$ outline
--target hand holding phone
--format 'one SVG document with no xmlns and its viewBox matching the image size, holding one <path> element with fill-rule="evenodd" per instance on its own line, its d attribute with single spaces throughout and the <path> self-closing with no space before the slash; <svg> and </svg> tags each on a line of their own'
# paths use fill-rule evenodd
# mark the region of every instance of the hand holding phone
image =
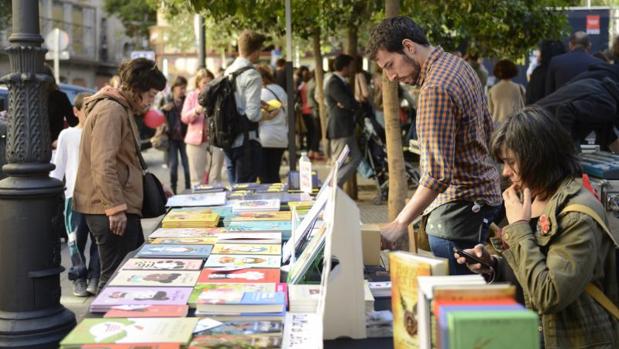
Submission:
<svg viewBox="0 0 619 349">
<path fill-rule="evenodd" d="M 494 267 L 488 262 L 483 260 L 472 253 L 467 252 L 461 249 L 454 247 L 453 252 L 459 256 L 457 258 L 461 257 L 465 258 L 467 266 L 468 265 L 477 264 L 481 264 L 480 272 L 486 272 L 486 270 L 491 271 L 489 270 L 494 270 Z"/>
</svg>

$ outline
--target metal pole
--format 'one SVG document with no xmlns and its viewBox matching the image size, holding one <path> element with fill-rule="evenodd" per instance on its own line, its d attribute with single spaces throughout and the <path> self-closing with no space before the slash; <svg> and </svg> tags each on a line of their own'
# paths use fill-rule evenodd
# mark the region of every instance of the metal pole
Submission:
<svg viewBox="0 0 619 349">
<path fill-rule="evenodd" d="M 291 10 L 291 5 L 290 0 L 286 0 L 285 3 L 286 38 L 286 78 L 287 84 L 286 88 L 288 97 L 287 102 L 288 124 L 288 130 L 289 128 L 288 136 L 289 144 L 288 148 L 289 156 L 290 171 L 296 171 L 297 159 L 296 153 L 295 130 L 295 126 L 294 99 L 296 95 L 294 88 L 293 75 L 293 65 L 292 61 L 293 57 L 292 44 Z"/>
<path fill-rule="evenodd" d="M 203 15 L 198 15 L 198 68 L 206 68 L 206 62 L 205 31 L 205 23 Z"/>
<path fill-rule="evenodd" d="M 7 164 L 2 167 L 8 177 L 0 181 L 0 276 L 0 348 L 56 348 L 59 342 L 75 325 L 75 315 L 60 304 L 60 274 L 63 270 L 60 264 L 60 237 L 52 228 L 52 219 L 57 215 L 63 191 L 63 183 L 48 176 L 50 169 L 51 147 L 47 103 L 50 78 L 42 74 L 45 50 L 41 46 L 43 40 L 39 33 L 38 0 L 12 0 L 13 32 L 9 38 L 11 45 L 7 50 L 10 61 L 10 73 L 2 78 L 1 82 L 7 83 L 9 91 L 9 120 L 6 150 Z"/>
<path fill-rule="evenodd" d="M 59 71 L 60 49 L 60 29 L 58 28 L 54 28 L 55 45 L 54 50 L 53 60 L 54 68 L 54 77 L 56 82 L 59 83 L 60 81 Z"/>
</svg>

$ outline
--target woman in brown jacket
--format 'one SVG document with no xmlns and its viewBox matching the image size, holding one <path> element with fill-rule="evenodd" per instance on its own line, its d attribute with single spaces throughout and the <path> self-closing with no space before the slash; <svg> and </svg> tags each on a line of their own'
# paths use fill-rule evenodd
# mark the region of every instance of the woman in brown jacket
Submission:
<svg viewBox="0 0 619 349">
<path fill-rule="evenodd" d="M 140 221 L 143 197 L 142 178 L 142 170 L 137 151 L 137 143 L 138 131 L 133 117 L 144 115 L 153 102 L 155 95 L 165 87 L 166 80 L 153 61 L 139 58 L 122 65 L 119 70 L 121 84 L 119 88 L 105 87 L 84 102 L 84 106 L 87 117 L 83 131 L 80 149 L 80 158 L 74 194 L 74 209 L 83 214 L 99 248 L 101 261 L 101 274 L 99 282 L 99 290 L 104 286 L 127 253 L 137 248 L 143 239 Z"/>
</svg>

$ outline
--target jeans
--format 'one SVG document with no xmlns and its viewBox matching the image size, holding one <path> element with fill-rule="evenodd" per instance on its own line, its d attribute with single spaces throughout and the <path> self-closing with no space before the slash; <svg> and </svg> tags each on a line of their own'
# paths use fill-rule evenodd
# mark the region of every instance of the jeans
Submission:
<svg viewBox="0 0 619 349">
<path fill-rule="evenodd" d="M 83 266 L 77 265 L 71 257 L 72 265 L 69 273 L 72 275 L 76 275 L 78 279 L 99 279 L 100 273 L 100 262 L 98 249 L 93 236 L 89 231 L 84 215 L 72 210 L 72 198 L 67 198 L 65 201 L 65 226 L 68 234 L 75 232 L 76 245 Z M 89 236 L 91 241 L 89 252 L 88 266 L 86 268 L 86 262 L 85 249 Z"/>
<path fill-rule="evenodd" d="M 489 227 L 497 213 L 499 212 L 501 206 L 491 207 L 493 206 L 484 206 L 482 209 L 482 220 L 478 237 L 474 239 L 448 239 L 428 234 L 429 243 L 432 251 L 435 256 L 449 259 L 449 275 L 459 275 L 474 274 L 466 266 L 465 264 L 458 264 L 455 259 L 453 251 L 454 247 L 460 249 L 469 249 L 480 243 L 484 243 L 487 241 L 489 233 Z"/>
<path fill-rule="evenodd" d="M 172 191 L 176 194 L 177 193 L 178 171 L 178 160 L 179 154 L 184 173 L 185 185 L 185 189 L 191 189 L 190 179 L 189 164 L 186 150 L 186 146 L 183 140 L 170 140 L 169 142 L 168 157 L 169 155 L 170 177 L 170 182 Z"/>
<path fill-rule="evenodd" d="M 351 177 L 355 175 L 358 167 L 362 159 L 362 155 L 360 151 L 356 140 L 354 136 L 330 139 L 331 149 L 331 153 L 334 163 L 347 144 L 350 152 L 347 159 L 338 171 L 338 186 L 342 187 Z"/>
<path fill-rule="evenodd" d="M 277 183 L 281 182 L 280 175 L 279 173 L 283 154 L 286 149 L 284 148 L 262 148 L 262 169 L 260 179 L 262 183 Z"/>
<path fill-rule="evenodd" d="M 124 234 L 119 236 L 112 233 L 109 228 L 109 220 L 106 215 L 84 214 L 88 227 L 94 236 L 98 247 L 101 261 L 101 273 L 98 287 L 102 290 L 128 253 L 138 248 L 144 240 L 139 216 L 134 214 L 127 214 L 127 222 Z"/>
<path fill-rule="evenodd" d="M 254 140 L 249 140 L 242 146 L 224 151 L 226 156 L 226 164 L 230 183 L 247 183 L 256 182 L 261 170 L 261 157 L 262 149 L 260 143 Z"/>
</svg>

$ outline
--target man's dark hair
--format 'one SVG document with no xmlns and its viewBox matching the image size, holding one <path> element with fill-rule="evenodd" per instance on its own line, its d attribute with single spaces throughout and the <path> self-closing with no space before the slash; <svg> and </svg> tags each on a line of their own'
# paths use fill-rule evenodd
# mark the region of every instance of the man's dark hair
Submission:
<svg viewBox="0 0 619 349">
<path fill-rule="evenodd" d="M 555 192 L 564 179 L 580 177 L 582 171 L 577 157 L 576 148 L 567 131 L 558 121 L 541 107 L 535 106 L 525 108 L 511 115 L 496 131 L 493 137 L 491 148 L 492 154 L 500 162 L 505 149 L 513 151 L 518 168 L 519 175 L 524 185 L 533 191 L 540 193 L 542 199 L 546 199 L 550 195 Z"/>
<path fill-rule="evenodd" d="M 151 89 L 155 89 L 160 91 L 164 89 L 166 84 L 166 78 L 157 67 L 154 61 L 143 58 L 138 58 L 122 64 L 119 69 L 119 74 L 121 82 L 121 89 L 143 94 Z"/>
<path fill-rule="evenodd" d="M 345 54 L 340 54 L 335 58 L 334 63 L 334 67 L 335 71 L 340 71 L 351 64 L 352 63 L 354 59 L 352 56 Z"/>
<path fill-rule="evenodd" d="M 426 46 L 430 45 L 423 29 L 410 18 L 405 16 L 399 16 L 385 19 L 372 30 L 370 36 L 366 52 L 370 59 L 375 59 L 378 51 L 382 49 L 391 52 L 403 53 L 403 40 L 408 39 L 420 45 Z"/>
<path fill-rule="evenodd" d="M 284 58 L 281 58 L 277 59 L 275 64 L 277 68 L 281 68 L 285 67 L 286 61 Z"/>
<path fill-rule="evenodd" d="M 518 69 L 516 65 L 510 60 L 505 59 L 497 62 L 494 67 L 493 72 L 494 76 L 498 79 L 511 79 L 518 75 Z"/>
<path fill-rule="evenodd" d="M 177 76 L 174 81 L 171 87 L 173 90 L 175 87 L 182 86 L 187 86 L 188 84 L 188 82 L 186 78 L 182 76 Z"/>
<path fill-rule="evenodd" d="M 91 96 L 92 94 L 93 93 L 83 92 L 81 93 L 79 93 L 75 98 L 74 102 L 74 106 L 76 109 L 81 111 L 83 106 L 84 99 Z"/>
</svg>

